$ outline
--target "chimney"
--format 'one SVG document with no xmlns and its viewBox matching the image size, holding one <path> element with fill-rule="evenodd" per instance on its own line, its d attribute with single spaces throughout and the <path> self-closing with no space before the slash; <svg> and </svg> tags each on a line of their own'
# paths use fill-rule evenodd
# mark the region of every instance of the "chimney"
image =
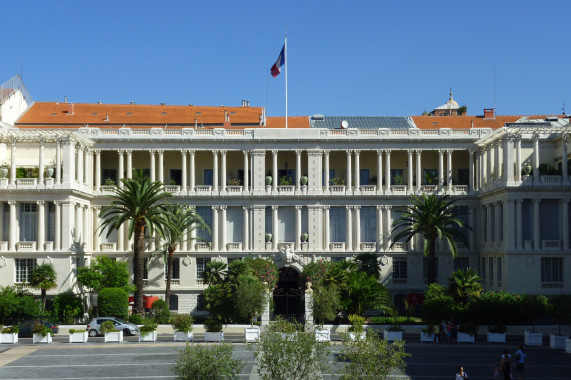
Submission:
<svg viewBox="0 0 571 380">
<path fill-rule="evenodd" d="M 68 113 L 69 115 L 73 115 L 74 113 L 74 105 L 73 103 L 69 103 L 68 106 Z"/>
<path fill-rule="evenodd" d="M 64 103 L 67 103 L 67 96 L 64 96 Z"/>
<path fill-rule="evenodd" d="M 495 119 L 495 108 L 487 108 L 485 109 L 484 110 L 484 119 Z"/>
<path fill-rule="evenodd" d="M 135 101 L 130 101 L 130 104 L 133 105 L 135 104 Z"/>
</svg>

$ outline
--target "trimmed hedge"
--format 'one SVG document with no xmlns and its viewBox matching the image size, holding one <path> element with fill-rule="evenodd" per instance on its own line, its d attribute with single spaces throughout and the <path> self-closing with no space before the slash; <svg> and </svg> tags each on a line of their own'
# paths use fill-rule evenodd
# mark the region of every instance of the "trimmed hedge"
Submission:
<svg viewBox="0 0 571 380">
<path fill-rule="evenodd" d="M 126 291 L 121 288 L 104 288 L 99 291 L 98 296 L 98 304 L 99 314 L 102 316 L 110 316 L 120 318 L 126 320 L 128 316 L 128 295 Z"/>
</svg>

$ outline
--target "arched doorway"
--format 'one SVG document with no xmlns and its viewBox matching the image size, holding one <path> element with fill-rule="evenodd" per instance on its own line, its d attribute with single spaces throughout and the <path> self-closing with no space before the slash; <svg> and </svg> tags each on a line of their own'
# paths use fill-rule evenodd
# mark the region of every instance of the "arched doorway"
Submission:
<svg viewBox="0 0 571 380">
<path fill-rule="evenodd" d="M 279 269 L 279 277 L 277 286 L 273 293 L 274 309 L 274 317 L 279 316 L 286 319 L 295 319 L 299 321 L 303 321 L 304 317 L 303 291 L 300 287 L 299 272 L 295 269 L 291 267 L 284 267 Z"/>
</svg>

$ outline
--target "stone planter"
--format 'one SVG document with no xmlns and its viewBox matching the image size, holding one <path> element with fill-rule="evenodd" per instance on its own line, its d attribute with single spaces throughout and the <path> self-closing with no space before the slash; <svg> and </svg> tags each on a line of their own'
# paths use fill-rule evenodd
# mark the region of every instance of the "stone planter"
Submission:
<svg viewBox="0 0 571 380">
<path fill-rule="evenodd" d="M 3 167 L 1 168 L 0 169 L 0 178 L 7 178 L 8 172 L 8 168 Z"/>
<path fill-rule="evenodd" d="M 49 333 L 44 336 L 42 336 L 39 334 L 34 333 L 33 336 L 33 343 L 51 343 L 52 341 L 52 335 L 50 334 Z"/>
<path fill-rule="evenodd" d="M 106 332 L 104 335 L 104 341 L 107 342 L 123 342 L 123 331 L 119 331 L 117 332 Z"/>
<path fill-rule="evenodd" d="M 69 343 L 86 343 L 88 339 L 88 332 L 86 331 L 82 332 L 69 333 Z"/>
<path fill-rule="evenodd" d="M 253 327 L 249 328 L 245 328 L 245 338 L 246 342 L 258 342 L 260 338 L 260 329 L 257 327 Z"/>
<path fill-rule="evenodd" d="M 457 342 L 460 343 L 475 343 L 475 335 L 469 334 L 471 333 L 462 332 L 458 332 Z"/>
<path fill-rule="evenodd" d="M 543 336 L 541 332 L 535 332 L 525 331 L 524 334 L 524 344 L 528 346 L 542 346 L 543 342 Z"/>
<path fill-rule="evenodd" d="M 571 353 L 571 339 L 567 338 L 566 340 L 565 338 L 565 352 L 567 353 Z"/>
<path fill-rule="evenodd" d="M 46 174 L 46 178 L 52 178 L 54 174 L 55 171 L 53 167 L 49 167 L 45 170 Z"/>
<path fill-rule="evenodd" d="M 355 332 L 349 332 L 349 336 L 350 340 L 362 340 L 366 339 L 366 332 L 357 333 Z"/>
<path fill-rule="evenodd" d="M 221 332 L 205 332 L 205 342 L 220 342 L 224 341 L 224 334 L 221 330 Z"/>
<path fill-rule="evenodd" d="M 555 349 L 562 350 L 566 349 L 566 337 L 567 336 L 561 335 L 550 334 L 550 345 L 549 343 L 550 348 Z"/>
<path fill-rule="evenodd" d="M 389 341 L 394 341 L 403 340 L 402 337 L 402 331 L 394 331 L 384 330 L 383 332 L 383 336 L 384 340 Z"/>
<path fill-rule="evenodd" d="M 155 342 L 157 339 L 157 334 L 156 330 L 154 331 L 153 331 L 145 333 L 140 332 L 139 337 L 139 342 Z"/>
<path fill-rule="evenodd" d="M 504 333 L 494 333 L 488 332 L 487 335 L 487 339 L 488 343 L 506 343 L 506 334 Z"/>
<path fill-rule="evenodd" d="M 316 341 L 321 342 L 325 342 L 330 341 L 330 329 L 317 329 L 316 327 L 315 331 L 315 335 Z"/>
<path fill-rule="evenodd" d="M 18 334 L 16 333 L 0 333 L 0 344 L 4 344 L 2 343 L 9 344 L 13 344 L 18 343 Z"/>
<path fill-rule="evenodd" d="M 178 331 L 174 331 L 174 341 L 193 341 L 193 333 L 192 331 L 188 332 Z"/>
<path fill-rule="evenodd" d="M 432 333 L 420 332 L 420 342 L 434 342 L 434 334 Z"/>
</svg>

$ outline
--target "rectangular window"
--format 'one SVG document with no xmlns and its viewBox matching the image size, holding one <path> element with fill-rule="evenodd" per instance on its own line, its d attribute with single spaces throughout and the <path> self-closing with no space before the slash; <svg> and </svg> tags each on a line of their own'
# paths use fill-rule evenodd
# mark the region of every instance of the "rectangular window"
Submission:
<svg viewBox="0 0 571 380">
<path fill-rule="evenodd" d="M 170 294 L 169 297 L 169 310 L 173 311 L 177 311 L 178 309 L 178 296 L 174 294 Z"/>
<path fill-rule="evenodd" d="M 210 258 L 197 258 L 196 261 L 197 268 L 196 269 L 196 277 L 197 279 L 201 279 L 203 278 L 203 274 L 206 268 L 207 263 L 210 262 Z"/>
<path fill-rule="evenodd" d="M 114 181 L 116 184 L 117 182 L 117 170 L 115 169 L 102 169 L 102 173 L 101 180 L 102 181 L 101 185 L 104 185 L 107 179 Z"/>
<path fill-rule="evenodd" d="M 266 207 L 265 210 L 265 233 L 272 233 L 272 208 L 270 207 Z"/>
<path fill-rule="evenodd" d="M 469 185 L 469 169 L 458 169 L 457 172 L 457 184 L 460 185 Z"/>
<path fill-rule="evenodd" d="M 482 279 L 486 279 L 486 259 L 484 258 L 481 259 L 480 276 Z"/>
<path fill-rule="evenodd" d="M 213 170 L 211 169 L 205 169 L 204 172 L 204 185 L 211 186 L 213 186 Z"/>
<path fill-rule="evenodd" d="M 407 259 L 405 258 L 396 258 L 394 259 L 393 260 L 393 282 L 395 283 L 399 283 L 406 284 L 407 278 Z"/>
<path fill-rule="evenodd" d="M 332 256 L 331 258 L 331 262 L 342 262 L 346 261 L 346 258 L 343 256 Z"/>
<path fill-rule="evenodd" d="M 29 281 L 29 277 L 31 272 L 32 272 L 36 265 L 36 259 L 15 259 L 16 279 L 15 283 L 25 283 Z"/>
<path fill-rule="evenodd" d="M 563 283 L 563 258 L 551 257 L 541 258 L 541 283 Z"/>
<path fill-rule="evenodd" d="M 331 207 L 330 210 L 329 220 L 330 226 L 330 242 L 346 242 L 346 211 L 345 207 Z"/>
<path fill-rule="evenodd" d="M 360 212 L 360 226 L 361 242 L 376 242 L 376 207 L 361 207 Z"/>
<path fill-rule="evenodd" d="M 20 241 L 37 241 L 37 218 L 38 220 L 37 211 L 37 203 L 20 203 L 20 217 L 19 219 L 20 235 L 19 237 Z"/>
<path fill-rule="evenodd" d="M 502 281 L 502 262 L 501 258 L 497 258 L 496 262 L 497 268 L 497 275 L 496 277 L 498 282 Z"/>
<path fill-rule="evenodd" d="M 205 298 L 203 293 L 202 293 L 197 296 L 197 303 L 196 310 L 199 311 L 205 311 L 206 309 L 206 305 Z"/>
<path fill-rule="evenodd" d="M 148 258 L 144 258 L 143 278 L 144 280 L 148 280 L 148 270 L 149 260 Z"/>
<path fill-rule="evenodd" d="M 173 262 L 172 273 L 171 279 L 176 280 L 180 279 L 180 259 L 178 258 L 173 258 Z M 167 278 L 167 269 L 168 271 L 167 263 L 165 263 L 164 270 L 165 281 Z"/>
<path fill-rule="evenodd" d="M 370 182 L 369 181 L 370 178 L 369 173 L 369 169 L 360 169 L 359 173 L 360 177 L 359 176 L 360 185 L 364 186 L 369 185 Z"/>
<path fill-rule="evenodd" d="M 492 281 L 494 280 L 494 260 L 491 256 L 488 260 L 488 266 L 489 276 L 489 280 Z"/>
<path fill-rule="evenodd" d="M 202 206 L 200 207 L 196 207 L 196 213 L 201 216 L 201 217 L 208 226 L 212 226 L 212 213 L 213 211 L 211 207 L 206 207 Z M 197 238 L 202 239 L 207 242 L 212 242 L 211 231 L 204 229 L 196 229 L 196 234 Z"/>
<path fill-rule="evenodd" d="M 437 185 L 438 179 L 438 170 L 436 169 L 423 169 L 423 173 L 422 184 L 425 185 Z"/>
<path fill-rule="evenodd" d="M 178 186 L 182 185 L 182 170 L 180 169 L 170 169 L 170 180 L 169 185 L 178 185 Z"/>
<path fill-rule="evenodd" d="M 403 169 L 391 169 L 391 185 L 404 185 Z"/>
<path fill-rule="evenodd" d="M 48 205 L 47 210 L 47 241 L 54 241 L 55 239 L 55 204 L 50 202 L 50 203 L 46 204 Z"/>
<path fill-rule="evenodd" d="M 469 266 L 469 258 L 467 257 L 458 257 L 454 259 L 454 269 L 455 271 L 459 269 L 462 270 L 466 270 Z"/>
<path fill-rule="evenodd" d="M 3 217 L 2 223 L 3 221 L 2 228 L 2 241 L 8 241 L 9 239 L 10 222 L 9 213 L 10 204 L 3 202 L 3 212 L 2 219 Z"/>
</svg>

